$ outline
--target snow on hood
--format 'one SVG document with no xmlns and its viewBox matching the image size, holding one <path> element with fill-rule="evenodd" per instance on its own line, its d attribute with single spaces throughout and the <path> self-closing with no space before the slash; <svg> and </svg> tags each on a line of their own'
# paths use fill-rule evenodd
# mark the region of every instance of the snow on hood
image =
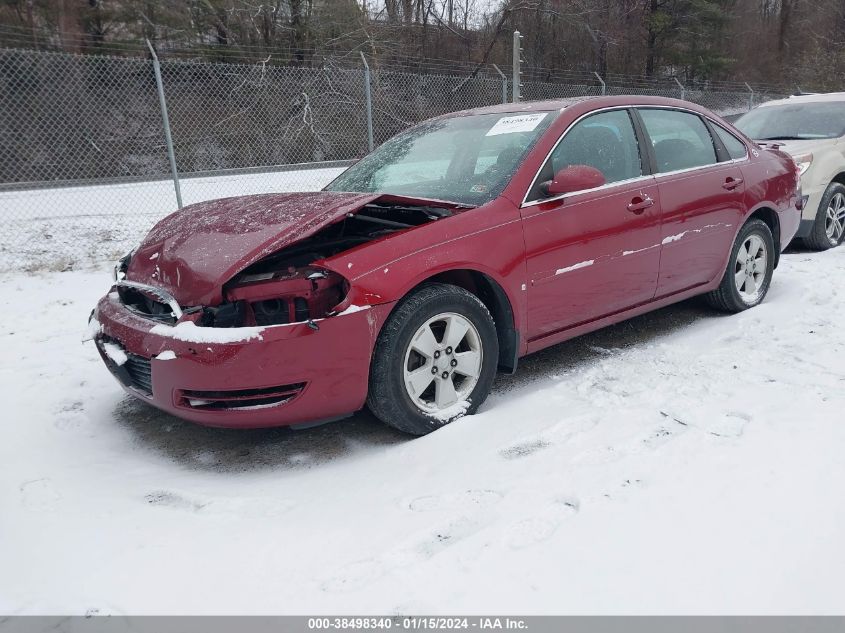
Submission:
<svg viewBox="0 0 845 633">
<path fill-rule="evenodd" d="M 166 290 L 183 306 L 217 303 L 222 285 L 240 271 L 269 254 L 305 238 L 377 198 L 378 194 L 312 192 L 307 193 L 263 194 L 214 200 L 187 206 L 160 221 L 149 233 L 136 250 L 127 270 L 127 280 L 151 284 Z"/>
</svg>

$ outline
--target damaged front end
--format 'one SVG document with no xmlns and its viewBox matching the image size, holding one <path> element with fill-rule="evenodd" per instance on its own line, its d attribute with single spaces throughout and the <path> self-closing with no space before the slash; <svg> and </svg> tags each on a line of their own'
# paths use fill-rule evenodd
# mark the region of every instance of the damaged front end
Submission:
<svg viewBox="0 0 845 633">
<path fill-rule="evenodd" d="M 354 286 L 359 276 L 343 275 L 353 264 L 345 258 L 354 250 L 450 216 L 462 207 L 389 196 L 374 196 L 337 212 L 324 200 L 324 217 L 319 226 L 297 221 L 292 211 L 273 215 L 252 209 L 251 230 L 220 230 L 232 215 L 232 202 L 205 231 L 197 218 L 192 229 L 176 218 L 161 226 L 118 264 L 112 289 L 98 304 L 89 321 L 88 337 L 94 338 L 103 361 L 128 393 L 175 415 L 204 424 L 244 428 L 293 424 L 308 420 L 335 419 L 359 409 L 366 399 L 371 352 L 394 303 L 380 298 L 372 302 Z M 389 262 L 395 249 L 372 255 L 374 264 Z M 293 209 L 292 199 L 284 198 L 275 201 L 279 208 Z M 329 200 L 335 210 L 344 199 L 336 194 Z"/>
<path fill-rule="evenodd" d="M 347 211 L 312 233 L 246 265 L 223 284 L 219 291 L 219 300 L 202 305 L 180 306 L 162 286 L 165 275 L 158 266 L 159 251 L 155 246 L 141 247 L 121 260 L 115 268 L 115 291 L 124 306 L 139 315 L 167 324 L 188 320 L 198 326 L 217 328 L 262 327 L 306 323 L 313 329 L 319 329 L 318 321 L 349 309 L 350 281 L 329 267 L 320 265 L 333 257 L 374 241 L 445 218 L 466 207 L 461 205 L 391 196 L 382 196 L 369 200 L 355 211 Z M 129 281 L 139 260 L 149 266 L 148 260 L 156 264 L 148 276 L 149 283 Z"/>
<path fill-rule="evenodd" d="M 451 209 L 429 206 L 416 206 L 372 203 L 364 206 L 359 212 L 347 214 L 340 222 L 332 224 L 304 240 L 270 255 L 248 267 L 223 286 L 223 295 L 227 301 L 218 306 L 204 308 L 202 317 L 197 324 L 215 327 L 264 326 L 303 322 L 314 324 L 316 320 L 332 316 L 348 308 L 345 300 L 349 291 L 349 282 L 339 274 L 318 264 L 323 261 L 372 241 L 451 215 Z"/>
<path fill-rule="evenodd" d="M 204 307 L 196 325 L 214 327 L 269 326 L 303 322 L 314 323 L 314 319 L 320 319 L 330 315 L 346 294 L 348 282 L 338 274 L 321 270 L 312 266 L 298 267 L 291 266 L 280 270 L 261 272 L 247 272 L 240 274 L 224 288 L 225 303 L 212 307 Z"/>
</svg>

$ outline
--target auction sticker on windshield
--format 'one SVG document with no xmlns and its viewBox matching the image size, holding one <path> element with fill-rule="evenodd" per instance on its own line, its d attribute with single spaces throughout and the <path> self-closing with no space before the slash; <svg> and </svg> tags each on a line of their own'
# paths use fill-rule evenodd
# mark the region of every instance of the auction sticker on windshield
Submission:
<svg viewBox="0 0 845 633">
<path fill-rule="evenodd" d="M 516 115 L 504 117 L 498 120 L 486 134 L 485 136 L 490 136 L 521 132 L 528 132 L 533 131 L 546 116 L 547 113 L 530 114 Z"/>
</svg>

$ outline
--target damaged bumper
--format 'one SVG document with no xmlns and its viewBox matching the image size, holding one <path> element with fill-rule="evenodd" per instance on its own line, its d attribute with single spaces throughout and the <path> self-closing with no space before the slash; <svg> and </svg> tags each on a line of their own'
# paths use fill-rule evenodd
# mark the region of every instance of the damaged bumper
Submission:
<svg viewBox="0 0 845 633">
<path fill-rule="evenodd" d="M 393 306 L 389 303 L 320 319 L 315 322 L 240 328 L 207 328 L 183 323 L 171 328 L 139 315 L 122 304 L 114 293 L 101 299 L 93 315 L 99 325 L 94 338 L 104 362 L 128 393 L 171 414 L 203 425 L 233 428 L 253 428 L 289 425 L 344 417 L 362 408 L 366 398 L 370 358 L 379 329 Z"/>
</svg>

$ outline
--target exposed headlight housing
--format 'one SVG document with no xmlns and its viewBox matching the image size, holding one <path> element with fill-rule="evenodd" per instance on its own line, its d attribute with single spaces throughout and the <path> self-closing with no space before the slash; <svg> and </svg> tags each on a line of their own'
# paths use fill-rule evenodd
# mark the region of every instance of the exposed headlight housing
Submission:
<svg viewBox="0 0 845 633">
<path fill-rule="evenodd" d="M 794 163 L 795 161 L 797 171 L 799 176 L 803 176 L 803 175 L 810 167 L 812 163 L 813 159 L 813 153 L 808 153 L 793 157 Z"/>
<path fill-rule="evenodd" d="M 134 252 L 134 248 L 117 261 L 114 266 L 113 273 L 114 281 L 119 281 L 125 278 L 127 268 Z"/>
<path fill-rule="evenodd" d="M 265 326 L 307 322 L 333 315 L 335 307 L 340 304 L 348 291 L 348 282 L 337 273 L 309 266 L 298 268 L 290 267 L 286 270 L 242 273 L 224 286 L 224 299 L 228 302 L 217 307 L 205 308 L 203 324 L 216 327 Z"/>
</svg>

